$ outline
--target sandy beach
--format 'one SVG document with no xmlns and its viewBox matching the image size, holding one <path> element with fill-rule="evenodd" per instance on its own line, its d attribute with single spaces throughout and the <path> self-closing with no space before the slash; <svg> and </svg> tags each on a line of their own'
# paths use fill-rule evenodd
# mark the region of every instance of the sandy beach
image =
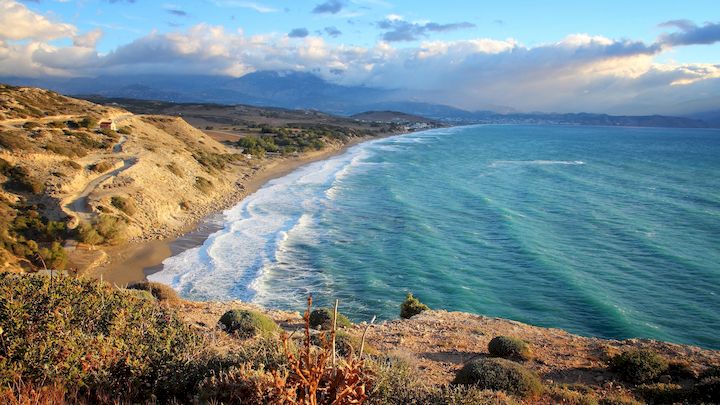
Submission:
<svg viewBox="0 0 720 405">
<path fill-rule="evenodd" d="M 103 279 L 120 286 L 143 280 L 150 274 L 160 270 L 165 259 L 184 250 L 200 245 L 211 234 L 222 227 L 222 211 L 238 204 L 246 197 L 258 190 L 269 181 L 286 175 L 304 165 L 344 153 L 348 148 L 363 142 L 399 134 L 387 134 L 382 136 L 357 138 L 341 146 L 330 146 L 320 151 L 308 152 L 299 156 L 264 160 L 260 169 L 254 174 L 242 181 L 244 188 L 224 198 L 204 216 L 196 220 L 188 221 L 175 236 L 157 240 L 133 241 L 123 245 L 104 248 L 109 258 L 105 262 L 85 272 L 86 276 Z"/>
</svg>

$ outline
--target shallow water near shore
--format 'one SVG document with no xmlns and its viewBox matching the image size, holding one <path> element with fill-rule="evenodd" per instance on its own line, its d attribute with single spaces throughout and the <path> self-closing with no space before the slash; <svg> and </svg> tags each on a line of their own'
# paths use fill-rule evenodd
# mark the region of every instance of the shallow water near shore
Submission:
<svg viewBox="0 0 720 405">
<path fill-rule="evenodd" d="M 243 299 L 271 307 L 300 310 L 309 291 L 324 305 L 339 297 L 343 312 L 358 322 L 376 314 L 385 319 L 396 317 L 405 292 L 412 291 L 431 307 L 509 318 L 537 325 L 559 327 L 575 333 L 610 338 L 647 337 L 720 349 L 720 241 L 720 131 L 708 130 L 540 126 L 473 126 L 428 131 L 363 143 L 332 159 L 313 163 L 269 183 L 223 215 L 222 227 L 202 243 L 165 260 L 163 270 L 148 277 L 171 284 L 190 300 Z"/>
</svg>

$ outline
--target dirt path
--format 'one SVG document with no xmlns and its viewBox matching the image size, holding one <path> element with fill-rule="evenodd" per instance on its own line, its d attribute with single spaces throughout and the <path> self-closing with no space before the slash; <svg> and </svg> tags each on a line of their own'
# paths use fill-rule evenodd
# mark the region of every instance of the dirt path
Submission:
<svg viewBox="0 0 720 405">
<path fill-rule="evenodd" d="M 75 228 L 82 221 L 89 222 L 92 218 L 92 210 L 89 204 L 89 196 L 97 187 L 101 183 L 110 178 L 118 175 L 131 167 L 138 161 L 136 157 L 123 159 L 123 165 L 118 168 L 101 175 L 91 180 L 81 192 L 75 196 L 76 198 L 69 203 L 64 205 L 65 211 L 74 217 L 74 220 L 69 224 L 69 228 Z"/>
<path fill-rule="evenodd" d="M 138 157 L 127 157 L 123 159 L 123 165 L 120 167 L 100 175 L 90 181 L 80 193 L 69 197 L 65 200 L 72 200 L 68 203 L 63 205 L 63 210 L 74 219 L 67 226 L 72 229 L 78 226 L 81 221 L 90 222 L 92 219 L 92 210 L 89 204 L 89 196 L 101 183 L 110 178 L 118 175 L 133 166 L 137 161 Z M 129 138 L 123 133 L 117 143 L 113 145 L 112 150 L 113 154 L 118 154 L 122 152 L 122 148 L 124 144 Z M 133 114 L 124 114 L 114 118 L 115 122 L 118 123 L 127 119 Z"/>
</svg>

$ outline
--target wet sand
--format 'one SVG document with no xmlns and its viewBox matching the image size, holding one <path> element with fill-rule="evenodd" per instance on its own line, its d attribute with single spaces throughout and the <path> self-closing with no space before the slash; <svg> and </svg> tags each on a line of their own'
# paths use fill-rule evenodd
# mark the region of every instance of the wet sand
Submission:
<svg viewBox="0 0 720 405">
<path fill-rule="evenodd" d="M 105 248 L 109 258 L 108 262 L 85 274 L 91 277 L 102 278 L 119 286 L 123 286 L 135 282 L 145 280 L 146 276 L 161 270 L 163 261 L 167 258 L 183 251 L 202 244 L 209 235 L 220 229 L 223 225 L 223 211 L 241 202 L 244 198 L 258 190 L 269 181 L 286 175 L 304 165 L 329 158 L 343 153 L 349 148 L 357 144 L 368 141 L 398 134 L 390 134 L 380 137 L 367 137 L 355 139 L 339 148 L 328 148 L 321 151 L 306 153 L 298 157 L 276 159 L 265 161 L 262 169 L 242 183 L 246 187 L 238 200 L 227 206 L 218 207 L 217 211 L 198 221 L 187 224 L 180 236 L 166 239 L 136 242 L 114 247 Z"/>
</svg>

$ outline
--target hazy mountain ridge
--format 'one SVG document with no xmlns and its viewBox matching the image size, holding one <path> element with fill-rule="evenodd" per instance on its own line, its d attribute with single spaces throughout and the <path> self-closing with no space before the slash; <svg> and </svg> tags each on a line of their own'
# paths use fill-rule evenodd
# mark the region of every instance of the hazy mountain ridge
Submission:
<svg viewBox="0 0 720 405">
<path fill-rule="evenodd" d="M 629 126 L 654 127 L 678 127 L 697 128 L 720 127 L 720 119 L 717 112 L 685 114 L 681 117 L 661 115 L 632 116 L 585 113 L 517 113 L 509 107 L 493 107 L 496 111 L 470 111 L 446 105 L 410 100 L 401 91 L 360 86 L 346 86 L 334 84 L 310 73 L 265 71 L 251 73 L 239 78 L 216 76 L 162 76 L 158 75 L 102 76 L 94 78 L 56 78 L 34 79 L 10 77 L 0 79 L 6 83 L 48 88 L 69 95 L 97 95 L 102 97 L 153 100 L 181 103 L 212 103 L 230 105 L 240 104 L 298 109 L 313 109 L 332 114 L 349 116 L 369 111 L 395 111 L 458 124 L 497 123 Z"/>
</svg>

